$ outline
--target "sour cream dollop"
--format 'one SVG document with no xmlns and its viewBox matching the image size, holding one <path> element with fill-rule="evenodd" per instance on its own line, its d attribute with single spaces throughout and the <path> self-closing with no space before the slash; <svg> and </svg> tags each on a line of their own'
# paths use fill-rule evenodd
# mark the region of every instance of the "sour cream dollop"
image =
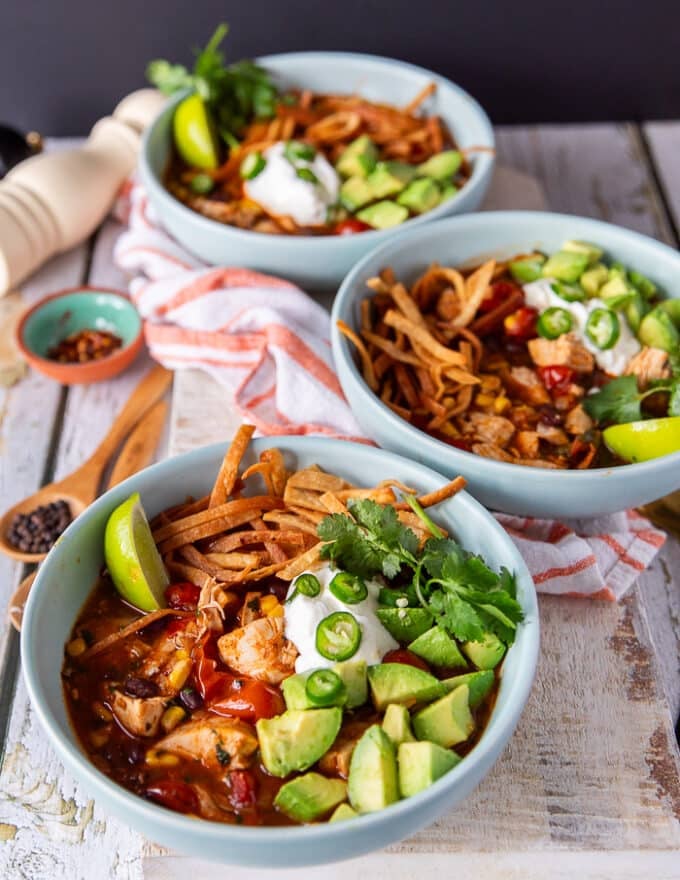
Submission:
<svg viewBox="0 0 680 880">
<path fill-rule="evenodd" d="M 262 171 L 254 178 L 246 181 L 244 186 L 247 197 L 256 202 L 272 215 L 289 216 L 300 226 L 313 226 L 325 224 L 329 207 L 337 202 L 340 185 L 340 180 L 335 170 L 322 154 L 317 151 L 313 159 L 290 161 L 285 154 L 286 142 L 272 144 L 263 154 L 266 164 Z M 317 182 L 304 179 L 297 174 L 300 169 L 307 169 L 313 173 Z"/>
<path fill-rule="evenodd" d="M 323 657 L 316 649 L 315 643 L 317 626 L 326 616 L 339 611 L 348 612 L 354 616 L 361 629 L 361 642 L 356 652 L 350 659 L 354 661 L 363 660 L 369 665 L 380 663 L 385 653 L 400 646 L 383 626 L 375 613 L 378 606 L 378 593 L 382 584 L 373 580 L 365 581 L 368 594 L 366 598 L 357 604 L 346 604 L 333 595 L 328 587 L 337 570 L 325 565 L 312 572 L 321 584 L 321 591 L 316 597 L 309 597 L 298 593 L 292 600 L 284 605 L 285 637 L 295 645 L 299 653 L 295 666 L 297 673 L 319 668 L 333 667 L 335 661 Z M 297 578 L 291 584 L 288 596 L 293 595 Z"/>
<path fill-rule="evenodd" d="M 542 312 L 551 307 L 559 307 L 568 311 L 573 319 L 572 331 L 594 356 L 598 366 L 608 374 L 616 376 L 622 375 L 628 363 L 641 349 L 640 344 L 630 328 L 625 317 L 619 314 L 620 334 L 616 343 L 611 349 L 601 350 L 585 335 L 585 326 L 591 312 L 598 308 L 607 308 L 607 304 L 599 298 L 588 299 L 584 302 L 568 302 L 554 292 L 551 285 L 555 283 L 555 279 L 545 278 L 523 285 L 526 304 Z"/>
</svg>

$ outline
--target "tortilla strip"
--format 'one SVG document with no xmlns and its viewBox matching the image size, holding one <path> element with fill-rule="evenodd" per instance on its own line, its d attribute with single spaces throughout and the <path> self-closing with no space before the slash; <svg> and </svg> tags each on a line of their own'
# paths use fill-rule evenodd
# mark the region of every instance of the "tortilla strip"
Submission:
<svg viewBox="0 0 680 880">
<path fill-rule="evenodd" d="M 180 533 L 216 520 L 231 520 L 232 516 L 246 512 L 250 512 L 249 521 L 259 511 L 280 508 L 284 506 L 282 500 L 266 494 L 244 498 L 235 499 L 216 507 L 209 508 L 201 512 L 173 522 L 155 531 L 153 536 L 156 543 L 161 543 L 167 539 Z M 221 530 L 225 530 L 232 526 L 226 525 Z"/>
<path fill-rule="evenodd" d="M 396 283 L 390 289 L 390 295 L 397 307 L 409 320 L 418 325 L 425 326 L 425 321 L 420 310 L 415 302 L 402 283 Z"/>
<path fill-rule="evenodd" d="M 168 616 L 191 618 L 195 616 L 193 611 L 185 611 L 169 608 L 162 608 L 144 615 L 133 621 L 118 632 L 112 633 L 97 642 L 80 655 L 79 662 L 88 659 L 98 654 L 131 635 L 145 628 L 156 621 Z"/>
<path fill-rule="evenodd" d="M 482 301 L 485 297 L 495 269 L 495 260 L 489 260 L 481 266 L 471 275 L 466 279 L 465 290 L 465 298 L 460 313 L 453 319 L 452 324 L 457 327 L 465 327 L 473 320 Z"/>
<path fill-rule="evenodd" d="M 436 82 L 430 82 L 403 108 L 403 113 L 409 115 L 413 115 L 420 105 L 431 95 L 436 91 L 437 87 Z"/>
<path fill-rule="evenodd" d="M 289 511 L 294 513 L 311 522 L 317 524 L 325 518 L 326 514 L 325 510 L 322 512 L 318 510 L 313 510 L 309 508 L 304 508 L 293 505 L 289 505 Z M 322 503 L 321 500 L 321 496 L 319 496 L 319 502 Z"/>
<path fill-rule="evenodd" d="M 289 480 L 284 495 L 284 500 L 288 507 L 295 506 L 326 512 L 319 499 L 319 494 L 307 489 L 299 489 L 291 485 Z"/>
<path fill-rule="evenodd" d="M 364 379 L 373 391 L 377 391 L 378 387 L 378 383 L 374 373 L 372 361 L 363 341 L 344 321 L 338 320 L 336 323 L 338 330 L 353 343 L 360 357 Z"/>
<path fill-rule="evenodd" d="M 460 366 L 465 366 L 465 358 L 458 352 L 450 349 L 440 344 L 427 329 L 411 321 L 394 309 L 390 309 L 384 316 L 384 320 L 387 325 L 403 332 L 409 339 L 413 343 L 419 344 L 438 360 Z"/>
<path fill-rule="evenodd" d="M 269 554 L 265 551 L 242 553 L 238 552 L 226 553 L 209 553 L 206 558 L 219 571 L 227 570 L 232 571 L 239 571 L 245 568 L 251 569 L 261 567 L 266 564 L 271 564 Z"/>
<path fill-rule="evenodd" d="M 418 501 L 421 506 L 425 508 L 438 504 L 452 497 L 465 488 L 467 482 L 464 477 L 458 476 L 453 480 L 438 489 L 434 491 L 418 497 Z M 394 505 L 397 510 L 411 510 L 407 502 L 400 502 Z"/>
<path fill-rule="evenodd" d="M 335 492 L 350 487 L 350 484 L 342 478 L 332 474 L 327 473 L 321 470 L 309 469 L 305 469 L 296 472 L 289 477 L 287 484 L 287 488 L 292 487 L 312 490 L 320 492 Z"/>
<path fill-rule="evenodd" d="M 376 334 L 366 330 L 363 335 L 367 341 L 374 345 L 394 360 L 415 366 L 418 366 L 423 362 L 413 354 L 402 351 L 395 343 Z M 374 367 L 378 364 L 376 360 Z"/>
<path fill-rule="evenodd" d="M 258 516 L 265 509 L 265 505 L 253 506 L 245 512 L 241 511 L 231 516 L 205 522 L 186 530 L 174 534 L 159 544 L 159 552 L 163 555 L 171 550 L 217 535 L 245 522 L 252 520 L 254 516 Z M 279 508 L 283 506 L 278 499 L 274 499 L 278 503 L 266 506 L 272 508 Z M 244 501 L 251 499 L 240 499 Z"/>
<path fill-rule="evenodd" d="M 278 571 L 277 577 L 289 581 L 296 577 L 300 574 L 307 570 L 313 570 L 319 567 L 322 563 L 320 552 L 324 542 L 318 542 L 306 552 L 296 557 L 285 567 Z"/>
<path fill-rule="evenodd" d="M 266 522 L 274 522 L 285 528 L 298 530 L 305 533 L 317 536 L 316 524 L 294 514 L 283 512 L 274 511 L 269 513 L 264 513 L 263 520 Z"/>
<path fill-rule="evenodd" d="M 192 498 L 184 503 L 167 509 L 160 513 L 150 521 L 150 526 L 154 531 L 161 526 L 190 515 L 206 510 L 209 502 L 209 496 L 205 496 L 195 500 Z"/>
<path fill-rule="evenodd" d="M 208 555 L 215 553 L 229 553 L 240 548 L 262 543 L 271 543 L 295 546 L 302 546 L 303 542 L 300 532 L 296 530 L 265 530 L 246 530 L 229 534 L 212 541 L 208 548 Z"/>
<path fill-rule="evenodd" d="M 334 494 L 330 492 L 326 492 L 321 496 L 320 501 L 326 508 L 329 513 L 334 513 L 349 516 L 349 511 L 345 504 Z"/>
<path fill-rule="evenodd" d="M 283 548 L 274 542 L 266 541 L 264 543 L 266 549 L 269 553 L 273 562 L 283 562 L 288 559 L 288 555 L 283 549 Z M 267 529 L 264 521 L 259 516 L 251 522 L 251 528 L 255 531 L 266 531 Z"/>
<path fill-rule="evenodd" d="M 394 502 L 395 498 L 394 492 L 389 488 L 384 486 L 371 489 L 353 489 L 343 490 L 335 494 L 339 499 L 343 501 L 353 498 L 370 498 L 381 504 L 390 504 Z"/>
<path fill-rule="evenodd" d="M 178 561 L 173 561 L 165 566 L 172 578 L 178 581 L 187 581 L 202 588 L 208 580 L 212 580 L 212 576 L 196 566 Z"/>
<path fill-rule="evenodd" d="M 283 453 L 277 448 L 273 447 L 261 452 L 260 457 L 261 461 L 270 465 L 270 471 L 271 487 L 269 487 L 269 491 L 278 497 L 283 497 L 286 483 L 289 476 L 285 464 Z"/>
<path fill-rule="evenodd" d="M 223 505 L 232 492 L 238 475 L 238 469 L 254 432 L 254 426 L 242 424 L 239 428 L 226 453 L 210 496 L 209 507 L 213 508 Z"/>
</svg>

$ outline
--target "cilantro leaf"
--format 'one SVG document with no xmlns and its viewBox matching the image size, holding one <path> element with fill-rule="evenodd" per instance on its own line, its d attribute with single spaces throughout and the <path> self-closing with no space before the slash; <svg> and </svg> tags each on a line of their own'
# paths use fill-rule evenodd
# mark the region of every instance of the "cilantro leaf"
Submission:
<svg viewBox="0 0 680 880">
<path fill-rule="evenodd" d="M 480 641 L 484 638 L 485 626 L 476 609 L 453 592 L 437 591 L 430 599 L 429 608 L 435 616 L 435 620 L 442 628 L 462 641 Z"/>
<path fill-rule="evenodd" d="M 620 424 L 640 420 L 642 416 L 641 409 L 641 396 L 638 390 L 637 377 L 633 375 L 619 377 L 611 381 L 596 393 L 585 397 L 583 401 L 583 406 L 588 415 L 597 422 L 612 422 Z"/>
</svg>

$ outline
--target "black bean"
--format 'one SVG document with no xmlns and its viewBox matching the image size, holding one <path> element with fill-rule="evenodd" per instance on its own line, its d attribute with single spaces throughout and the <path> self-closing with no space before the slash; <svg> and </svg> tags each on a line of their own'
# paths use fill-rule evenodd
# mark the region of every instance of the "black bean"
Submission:
<svg viewBox="0 0 680 880">
<path fill-rule="evenodd" d="M 131 676 L 126 679 L 124 686 L 125 693 L 133 697 L 146 698 L 157 696 L 159 692 L 158 686 L 152 680 Z"/>
<path fill-rule="evenodd" d="M 548 405 L 540 407 L 540 421 L 551 426 L 560 426 L 563 421 L 561 414 L 553 407 Z"/>
<path fill-rule="evenodd" d="M 179 700 L 187 710 L 192 711 L 199 709 L 203 704 L 203 699 L 199 693 L 194 689 L 189 687 L 185 687 L 180 691 Z"/>
<path fill-rule="evenodd" d="M 141 742 L 135 740 L 127 747 L 127 758 L 130 764 L 138 764 L 145 760 L 145 749 Z"/>
</svg>

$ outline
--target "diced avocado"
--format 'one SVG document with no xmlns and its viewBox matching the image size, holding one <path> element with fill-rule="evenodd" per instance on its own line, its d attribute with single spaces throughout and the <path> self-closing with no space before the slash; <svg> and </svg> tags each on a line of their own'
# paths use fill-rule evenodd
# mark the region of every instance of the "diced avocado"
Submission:
<svg viewBox="0 0 680 880">
<path fill-rule="evenodd" d="M 330 817 L 329 822 L 343 821 L 359 817 L 358 814 L 348 803 L 341 803 L 336 809 Z"/>
<path fill-rule="evenodd" d="M 303 710 L 320 708 L 306 695 L 306 683 L 311 671 L 300 673 L 290 676 L 282 682 L 281 687 L 286 705 L 287 710 Z M 341 706 L 347 704 L 348 696 L 346 690 L 330 705 Z"/>
<path fill-rule="evenodd" d="M 382 727 L 396 746 L 404 742 L 410 742 L 416 740 L 411 729 L 410 716 L 406 707 L 399 704 L 388 704 L 383 720 Z"/>
<path fill-rule="evenodd" d="M 609 278 L 608 268 L 603 263 L 597 263 L 582 274 L 580 278 L 580 284 L 586 292 L 589 297 L 593 297 L 597 295 L 603 285 L 605 285 Z"/>
<path fill-rule="evenodd" d="M 632 331 L 636 334 L 640 327 L 641 322 L 643 318 L 650 310 L 649 306 L 643 296 L 637 291 L 635 297 L 624 307 L 624 313 Z"/>
<path fill-rule="evenodd" d="M 418 712 L 413 717 L 412 722 L 414 732 L 418 739 L 431 741 L 445 748 L 451 747 L 468 739 L 474 728 L 474 722 L 469 705 L 469 689 L 467 685 L 461 685 L 443 697 Z"/>
<path fill-rule="evenodd" d="M 438 180 L 443 180 L 452 178 L 458 171 L 462 163 L 462 154 L 456 150 L 447 150 L 432 156 L 427 160 L 417 166 L 417 173 L 419 177 L 429 177 Z"/>
<path fill-rule="evenodd" d="M 340 189 L 340 200 L 342 204 L 348 211 L 353 212 L 375 199 L 370 187 L 365 178 L 357 176 L 345 180 Z"/>
<path fill-rule="evenodd" d="M 630 303 L 635 296 L 636 292 L 633 288 L 631 288 L 624 278 L 620 276 L 614 276 L 608 280 L 603 285 L 598 292 L 598 296 L 604 300 L 609 308 L 616 309 L 622 308 Z"/>
<path fill-rule="evenodd" d="M 414 213 L 424 213 L 432 209 L 439 203 L 441 194 L 436 181 L 431 178 L 420 178 L 410 183 L 397 198 L 398 203 L 408 208 Z"/>
<path fill-rule="evenodd" d="M 443 680 L 443 683 L 450 691 L 464 684 L 468 686 L 469 690 L 469 704 L 471 708 L 476 708 L 483 700 L 493 688 L 495 677 L 493 670 L 481 670 L 456 676 Z"/>
<path fill-rule="evenodd" d="M 340 677 L 345 685 L 346 693 L 346 704 L 347 708 L 355 708 L 367 702 L 368 696 L 367 663 L 363 660 L 350 660 L 333 665 L 333 669 Z"/>
<path fill-rule="evenodd" d="M 279 790 L 274 800 L 274 805 L 292 819 L 302 822 L 310 822 L 320 818 L 345 800 L 347 796 L 347 787 L 344 781 L 337 779 L 330 779 L 314 772 L 310 772 L 302 776 L 297 777 L 283 785 Z"/>
<path fill-rule="evenodd" d="M 377 147 L 367 135 L 362 135 L 347 146 L 336 163 L 336 169 L 342 176 L 350 178 L 354 176 L 366 177 L 375 168 L 378 156 Z"/>
<path fill-rule="evenodd" d="M 339 731 L 342 720 L 342 710 L 338 707 L 320 709 L 306 710 L 288 710 L 281 715 L 268 719 L 260 719 L 256 725 L 259 740 L 262 762 L 269 773 L 278 777 L 285 777 L 291 772 L 305 770 L 317 761 L 332 745 Z"/>
<path fill-rule="evenodd" d="M 674 324 L 669 314 L 662 308 L 656 307 L 642 319 L 638 332 L 638 339 L 645 345 L 658 348 L 670 352 L 676 349 L 680 343 L 680 332 Z"/>
<path fill-rule="evenodd" d="M 624 281 L 628 281 L 628 275 L 626 267 L 622 263 L 618 262 L 615 262 L 610 265 L 608 272 L 609 274 L 609 279 L 620 278 L 624 280 Z"/>
<path fill-rule="evenodd" d="M 630 281 L 641 294 L 641 295 L 647 299 L 652 298 L 657 292 L 657 286 L 648 278 L 641 273 L 634 270 L 629 271 L 629 277 Z"/>
<path fill-rule="evenodd" d="M 398 762 L 399 786 L 402 797 L 410 797 L 425 789 L 459 763 L 461 759 L 455 752 L 429 741 L 407 742 L 400 745 L 398 751 Z"/>
<path fill-rule="evenodd" d="M 436 625 L 408 645 L 408 649 L 434 667 L 464 667 L 468 665 L 461 653 L 455 641 L 440 627 Z"/>
<path fill-rule="evenodd" d="M 415 167 L 408 164 L 394 161 L 379 162 L 369 175 L 367 181 L 373 193 L 374 198 L 380 199 L 394 195 L 402 191 L 415 177 Z"/>
<path fill-rule="evenodd" d="M 395 746 L 390 738 L 380 726 L 376 724 L 367 729 L 355 747 L 351 760 L 348 779 L 348 788 L 350 803 L 357 812 L 364 813 L 380 810 L 399 800 L 398 775 Z"/>
<path fill-rule="evenodd" d="M 381 623 L 396 640 L 402 643 L 409 643 L 425 632 L 432 626 L 433 618 L 429 611 L 424 608 L 407 608 L 390 607 L 388 608 L 378 608 L 376 613 Z"/>
<path fill-rule="evenodd" d="M 387 229 L 398 225 L 404 222 L 408 217 L 408 209 L 392 201 L 384 200 L 368 206 L 357 213 L 358 219 L 377 229 Z"/>
<path fill-rule="evenodd" d="M 505 647 L 498 637 L 491 633 L 487 633 L 482 641 L 471 641 L 467 642 L 462 645 L 462 650 L 478 669 L 487 670 L 495 668 L 503 657 L 505 653 Z"/>
<path fill-rule="evenodd" d="M 420 702 L 426 702 L 436 699 L 446 692 L 444 685 L 434 676 L 420 669 L 409 665 L 397 663 L 383 663 L 369 668 L 368 676 L 372 699 L 377 710 L 382 712 L 391 703 L 397 703 L 408 706 L 412 706 Z"/>
<path fill-rule="evenodd" d="M 562 247 L 563 252 L 577 253 L 587 256 L 589 264 L 595 264 L 602 258 L 603 250 L 587 242 L 575 240 L 568 240 Z"/>
<path fill-rule="evenodd" d="M 532 282 L 542 277 L 542 267 L 545 262 L 545 257 L 538 255 L 532 255 L 509 262 L 509 270 L 514 279 L 522 284 Z"/>
<path fill-rule="evenodd" d="M 572 283 L 559 281 L 555 281 L 550 285 L 553 292 L 562 298 L 569 302 L 579 302 L 586 299 L 586 293 L 582 286 L 578 283 Z"/>
<path fill-rule="evenodd" d="M 589 262 L 588 255 L 583 253 L 571 252 L 562 250 L 551 255 L 544 264 L 542 268 L 542 273 L 543 277 L 553 278 L 559 281 L 570 283 L 576 282 L 587 268 Z"/>
<path fill-rule="evenodd" d="M 459 191 L 458 187 L 452 184 L 447 183 L 442 187 L 440 197 L 440 204 L 444 202 L 457 195 Z"/>
<path fill-rule="evenodd" d="M 680 328 L 680 298 L 676 299 L 670 299 L 664 300 L 658 305 L 671 319 L 676 326 Z"/>
</svg>

